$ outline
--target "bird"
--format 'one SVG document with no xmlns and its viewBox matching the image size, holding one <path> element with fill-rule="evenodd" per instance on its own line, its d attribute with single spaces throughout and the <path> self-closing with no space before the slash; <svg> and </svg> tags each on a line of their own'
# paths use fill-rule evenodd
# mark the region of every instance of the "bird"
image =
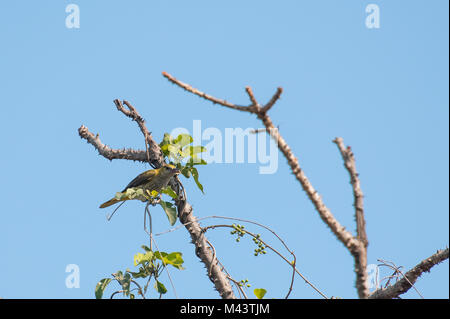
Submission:
<svg viewBox="0 0 450 319">
<path fill-rule="evenodd" d="M 149 192 L 155 191 L 159 192 L 166 187 L 172 177 L 177 175 L 181 172 L 174 165 L 168 164 L 163 164 L 160 168 L 148 170 L 140 174 L 135 178 L 126 186 L 122 192 L 123 193 L 132 188 L 135 189 L 142 189 Z M 124 201 L 129 200 L 129 198 L 121 199 L 113 198 L 101 204 L 99 208 L 105 208 L 120 202 Z"/>
</svg>

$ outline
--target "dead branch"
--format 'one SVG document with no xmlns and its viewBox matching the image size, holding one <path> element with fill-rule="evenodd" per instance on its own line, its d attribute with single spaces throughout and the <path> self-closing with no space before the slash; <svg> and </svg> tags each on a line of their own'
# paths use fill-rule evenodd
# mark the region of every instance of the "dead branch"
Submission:
<svg viewBox="0 0 450 319">
<path fill-rule="evenodd" d="M 287 143 L 273 124 L 271 118 L 266 114 L 280 98 L 282 93 L 282 88 L 278 88 L 276 92 L 266 105 L 262 108 L 257 101 L 250 87 L 246 87 L 246 91 L 252 104 L 245 106 L 237 105 L 214 97 L 178 80 L 166 72 L 162 72 L 163 76 L 173 83 L 187 91 L 200 97 L 219 105 L 237 110 L 255 114 L 263 123 L 268 133 L 274 140 L 288 162 L 294 175 L 313 204 L 320 217 L 336 236 L 340 240 L 353 256 L 355 261 L 355 269 L 358 294 L 360 298 L 366 298 L 369 294 L 366 269 L 367 261 L 367 241 L 364 224 L 363 211 L 358 208 L 357 215 L 360 222 L 358 226 L 359 230 L 358 237 L 354 236 L 339 223 L 325 204 L 301 168 L 298 159 L 295 157 Z M 358 206 L 363 203 L 358 201 Z M 358 181 L 358 186 L 357 190 L 360 190 Z"/>
<path fill-rule="evenodd" d="M 405 279 L 418 294 L 423 300 L 424 298 L 417 288 L 408 279 L 403 273 L 400 268 L 404 267 L 403 266 L 397 267 L 394 263 L 390 261 L 386 261 L 381 259 L 376 259 L 383 264 L 378 265 L 380 266 L 384 266 L 388 267 L 393 270 L 395 271 L 392 275 L 388 276 L 388 278 L 387 282 L 384 287 L 385 288 L 389 287 L 389 284 L 392 278 L 395 278 L 397 283 L 401 278 L 401 277 Z"/>
<path fill-rule="evenodd" d="M 192 242 L 195 246 L 195 252 L 204 264 L 207 271 L 207 274 L 222 298 L 227 299 L 234 299 L 235 297 L 229 280 L 218 264 L 217 256 L 214 255 L 202 230 L 193 213 L 192 207 L 187 201 L 184 190 L 180 183 L 175 180 L 171 180 L 170 185 L 178 195 L 180 199 L 176 201 L 179 217 L 181 222 L 189 232 Z M 78 130 L 80 137 L 92 145 L 101 155 L 110 160 L 115 159 L 124 159 L 143 162 L 148 162 L 151 166 L 156 168 L 161 167 L 164 161 L 160 147 L 153 139 L 150 132 L 147 129 L 144 120 L 130 103 L 126 101 L 120 102 L 117 98 L 114 102 L 118 110 L 137 123 L 144 136 L 146 145 L 146 151 L 139 150 L 125 149 L 120 150 L 112 149 L 101 142 L 98 136 L 94 136 L 83 124 Z M 123 105 L 127 105 L 127 110 Z"/>
<path fill-rule="evenodd" d="M 398 298 L 402 294 L 408 291 L 414 284 L 421 275 L 425 272 L 429 272 L 432 267 L 444 261 L 449 258 L 449 247 L 443 250 L 439 250 L 434 254 L 427 258 L 423 260 L 418 264 L 410 270 L 404 274 L 403 278 L 398 281 L 394 284 L 385 288 L 380 288 L 373 292 L 369 297 L 371 299 L 389 299 Z"/>
<path fill-rule="evenodd" d="M 360 298 L 366 298 L 369 294 L 369 289 L 367 283 L 368 276 L 367 275 L 367 251 L 368 241 L 366 231 L 364 214 L 363 195 L 360 185 L 359 175 L 357 172 L 355 158 L 350 146 L 346 147 L 345 146 L 342 138 L 338 137 L 333 141 L 338 147 L 344 161 L 344 165 L 349 173 L 353 190 L 354 199 L 355 217 L 357 227 L 356 232 L 356 237 L 362 247 L 356 252 L 352 253 L 355 263 L 355 272 L 357 273 L 356 280 L 356 286 L 359 292 Z"/>
<path fill-rule="evenodd" d="M 78 129 L 79 136 L 84 139 L 90 144 L 98 151 L 100 155 L 110 160 L 117 159 L 123 159 L 136 161 L 143 162 L 147 162 L 145 151 L 140 150 L 128 149 L 113 149 L 106 145 L 101 142 L 99 135 L 95 135 L 88 130 L 88 128 L 83 125 Z"/>
</svg>

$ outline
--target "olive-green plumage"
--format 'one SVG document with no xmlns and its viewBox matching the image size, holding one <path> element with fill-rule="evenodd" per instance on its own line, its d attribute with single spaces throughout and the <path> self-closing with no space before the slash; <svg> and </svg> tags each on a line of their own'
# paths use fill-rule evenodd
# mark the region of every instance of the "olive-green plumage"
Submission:
<svg viewBox="0 0 450 319">
<path fill-rule="evenodd" d="M 172 177 L 180 173 L 180 171 L 173 166 L 174 165 L 164 164 L 161 168 L 149 170 L 144 172 L 139 175 L 128 184 L 121 193 L 125 193 L 127 189 L 134 188 L 141 188 L 150 192 L 154 190 L 159 192 L 162 189 L 167 186 L 168 183 Z M 113 198 L 100 205 L 100 208 L 105 208 L 122 201 L 129 200 L 127 199 L 120 200 Z"/>
</svg>

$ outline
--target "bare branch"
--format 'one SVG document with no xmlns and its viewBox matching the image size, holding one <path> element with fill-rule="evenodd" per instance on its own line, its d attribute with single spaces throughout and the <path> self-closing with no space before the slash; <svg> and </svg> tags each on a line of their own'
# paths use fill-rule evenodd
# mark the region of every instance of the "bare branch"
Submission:
<svg viewBox="0 0 450 319">
<path fill-rule="evenodd" d="M 186 90 L 214 103 L 236 110 L 249 112 L 255 114 L 263 123 L 266 131 L 272 138 L 276 142 L 279 149 L 285 157 L 294 175 L 313 204 L 320 217 L 331 230 L 338 240 L 342 242 L 352 255 L 355 261 L 356 285 L 358 292 L 359 298 L 367 298 L 370 294 L 367 281 L 367 252 L 368 240 L 365 228 L 364 210 L 363 203 L 363 194 L 361 190 L 359 178 L 356 169 L 354 156 L 350 147 L 345 148 L 342 138 L 336 138 L 334 141 L 337 145 L 344 160 L 344 164 L 348 171 L 351 177 L 351 183 L 353 188 L 355 212 L 357 227 L 357 233 L 355 237 L 339 223 L 325 204 L 318 193 L 312 185 L 300 166 L 298 159 L 296 158 L 287 143 L 273 124 L 271 118 L 266 114 L 279 99 L 282 93 L 282 88 L 278 88 L 276 92 L 266 105 L 262 108 L 255 98 L 251 88 L 247 87 L 246 90 L 252 103 L 250 106 L 246 107 L 234 104 L 211 96 L 205 93 L 193 88 L 189 85 L 178 80 L 164 71 L 163 74 L 168 80 Z M 259 133 L 265 130 L 256 130 L 252 133 Z M 395 286 L 396 286 L 402 281 L 400 280 Z"/>
<path fill-rule="evenodd" d="M 96 150 L 104 157 L 110 160 L 117 159 L 124 159 L 143 162 L 147 161 L 146 153 L 142 150 L 124 149 L 113 149 L 106 145 L 102 143 L 100 139 L 98 133 L 96 136 L 88 130 L 86 126 L 82 125 L 78 130 L 80 137 L 86 140 L 89 144 L 93 145 Z"/>
<path fill-rule="evenodd" d="M 350 146 L 346 148 L 343 141 L 342 137 L 337 137 L 333 142 L 337 145 L 340 151 L 344 161 L 344 164 L 350 175 L 352 184 L 354 197 L 355 217 L 357 225 L 357 237 L 367 248 L 368 244 L 368 240 L 365 228 L 364 209 L 363 200 L 363 194 L 360 185 L 359 174 L 357 173 L 356 166 L 355 158 Z"/>
<path fill-rule="evenodd" d="M 202 98 L 212 102 L 212 103 L 221 105 L 229 108 L 253 113 L 251 107 L 243 106 L 236 105 L 228 102 L 225 100 L 219 99 L 205 93 L 191 86 L 176 79 L 176 78 L 165 72 L 162 72 L 162 75 L 168 79 L 171 82 L 177 85 L 185 90 Z"/>
<path fill-rule="evenodd" d="M 252 87 L 247 86 L 246 89 L 246 91 L 252 103 L 252 106 L 257 107 L 259 107 L 259 105 L 257 101 L 251 88 Z"/>
<path fill-rule="evenodd" d="M 361 191 L 359 176 L 357 172 L 355 158 L 350 146 L 346 147 L 345 146 L 342 138 L 338 137 L 333 141 L 338 147 L 344 161 L 344 165 L 349 173 L 351 178 L 351 182 L 353 190 L 355 213 L 355 218 L 357 226 L 356 237 L 361 244 L 360 249 L 352 253 L 355 262 L 356 286 L 360 298 L 367 298 L 370 292 L 368 285 L 367 264 L 367 251 L 368 241 L 365 226 L 363 196 L 362 189 Z"/>
<path fill-rule="evenodd" d="M 408 291 L 414 284 L 421 275 L 425 272 L 429 272 L 432 267 L 448 259 L 449 257 L 449 247 L 443 250 L 439 250 L 434 254 L 427 258 L 423 260 L 409 271 L 405 273 L 404 278 L 401 279 L 394 284 L 386 288 L 382 288 L 378 289 L 372 293 L 369 297 L 371 299 L 387 299 L 398 298 L 402 294 Z"/>
<path fill-rule="evenodd" d="M 385 286 L 386 289 L 389 285 L 389 283 L 392 278 L 396 278 L 396 282 L 400 279 L 400 275 L 405 279 L 418 294 L 423 300 L 424 298 L 417 288 L 408 279 L 403 273 L 400 268 L 402 268 L 402 266 L 398 267 L 392 262 L 379 259 L 376 259 L 381 262 L 382 262 L 381 266 L 386 266 L 394 270 L 394 272 L 389 278 Z"/>
<path fill-rule="evenodd" d="M 294 175 L 299 182 L 321 218 L 336 236 L 345 246 L 353 256 L 355 261 L 355 270 L 357 277 L 357 285 L 358 293 L 360 298 L 367 298 L 369 291 L 367 283 L 367 274 L 366 270 L 367 262 L 367 254 L 366 247 L 367 239 L 365 235 L 365 227 L 359 227 L 361 233 L 366 238 L 366 242 L 362 241 L 355 237 L 340 224 L 325 204 L 301 168 L 298 160 L 294 155 L 289 146 L 272 122 L 267 112 L 279 99 L 282 93 L 282 88 L 278 88 L 276 92 L 269 102 L 262 108 L 258 106 L 259 104 L 254 97 L 253 93 L 248 86 L 246 90 L 252 102 L 251 106 L 244 109 L 234 104 L 227 102 L 226 106 L 230 108 L 253 113 L 262 121 L 268 133 L 276 142 L 279 149 L 285 157 Z M 189 85 L 178 80 L 165 72 L 162 74 L 173 83 L 192 93 L 202 97 L 209 96 L 206 99 L 217 103 L 222 100 L 210 96 L 193 88 Z M 358 182 L 358 190 L 359 188 L 359 180 Z"/>
<path fill-rule="evenodd" d="M 163 159 L 162 153 L 159 146 L 152 137 L 145 124 L 145 120 L 144 120 L 133 106 L 127 101 L 122 101 L 128 108 L 128 110 L 125 109 L 121 101 L 115 98 L 114 102 L 117 108 L 117 109 L 137 123 L 144 137 L 145 144 L 146 148 L 146 153 L 148 160 L 149 164 L 156 168 L 160 167 L 162 165 Z"/>
<path fill-rule="evenodd" d="M 268 103 L 263 107 L 262 112 L 266 113 L 266 112 L 270 110 L 270 109 L 280 98 L 283 91 L 284 90 L 280 87 L 278 87 L 276 92 Z"/>
</svg>

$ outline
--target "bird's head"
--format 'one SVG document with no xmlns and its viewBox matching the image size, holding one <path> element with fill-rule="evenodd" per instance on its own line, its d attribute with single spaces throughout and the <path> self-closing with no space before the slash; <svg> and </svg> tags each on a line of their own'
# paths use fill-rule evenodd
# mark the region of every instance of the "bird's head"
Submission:
<svg viewBox="0 0 450 319">
<path fill-rule="evenodd" d="M 175 167 L 174 165 L 168 164 L 163 164 L 159 170 L 158 175 L 160 175 L 160 174 L 165 177 L 170 178 L 173 176 L 180 174 L 180 170 Z"/>
</svg>

